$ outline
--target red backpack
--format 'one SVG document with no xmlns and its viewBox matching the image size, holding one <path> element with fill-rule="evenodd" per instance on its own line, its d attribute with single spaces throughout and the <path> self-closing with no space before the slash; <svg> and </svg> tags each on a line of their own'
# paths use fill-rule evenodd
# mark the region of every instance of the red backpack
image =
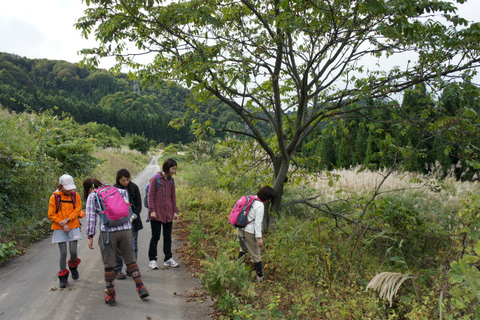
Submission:
<svg viewBox="0 0 480 320">
<path fill-rule="evenodd" d="M 62 202 L 69 203 L 73 203 L 73 207 L 75 210 L 76 192 L 72 190 L 70 193 L 71 197 L 71 201 L 69 201 L 61 200 L 61 196 L 58 194 L 54 193 L 56 208 L 56 212 L 57 214 L 60 208 L 61 208 L 61 204 Z"/>
<path fill-rule="evenodd" d="M 250 209 L 252 205 L 255 200 L 262 201 L 257 197 L 252 195 L 250 196 L 242 196 L 236 203 L 230 213 L 229 220 L 232 225 L 239 228 L 243 228 L 247 225 L 254 220 L 250 221 L 248 219 L 248 214 Z"/>
</svg>

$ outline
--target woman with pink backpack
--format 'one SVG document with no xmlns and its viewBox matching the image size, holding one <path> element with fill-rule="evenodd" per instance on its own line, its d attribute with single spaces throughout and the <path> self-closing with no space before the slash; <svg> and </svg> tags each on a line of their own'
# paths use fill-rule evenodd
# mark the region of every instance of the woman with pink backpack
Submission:
<svg viewBox="0 0 480 320">
<path fill-rule="evenodd" d="M 88 178 L 83 181 L 84 197 L 86 200 L 86 212 L 87 226 L 86 233 L 88 237 L 88 247 L 93 250 L 94 248 L 93 239 L 96 233 L 96 225 L 98 220 L 100 235 L 98 241 L 102 258 L 104 270 L 104 277 L 106 286 L 105 295 L 105 303 L 111 306 L 116 306 L 115 276 L 114 269 L 116 265 L 116 256 L 117 248 L 119 248 L 128 271 L 131 275 L 134 281 L 138 295 L 142 300 L 149 296 L 149 294 L 142 280 L 141 274 L 134 254 L 132 240 L 132 225 L 131 221 L 135 218 L 129 211 L 128 191 L 103 184 L 98 179 L 92 178 Z M 126 208 L 126 217 L 119 218 L 115 220 L 114 215 L 118 214 Z M 124 207 L 117 207 L 120 203 L 112 201 L 120 196 Z M 103 199 L 103 192 L 107 192 L 108 196 Z"/>
<path fill-rule="evenodd" d="M 252 260 L 253 260 L 258 282 L 263 282 L 263 270 L 261 258 L 261 252 L 260 248 L 263 246 L 262 231 L 262 226 L 264 214 L 264 206 L 272 201 L 275 195 L 274 189 L 269 186 L 264 186 L 257 192 L 257 196 L 261 201 L 253 201 L 249 210 L 248 211 L 248 222 L 244 228 L 237 228 L 236 238 L 237 237 L 240 248 L 238 259 L 242 259 L 246 253 L 249 253 Z"/>
</svg>

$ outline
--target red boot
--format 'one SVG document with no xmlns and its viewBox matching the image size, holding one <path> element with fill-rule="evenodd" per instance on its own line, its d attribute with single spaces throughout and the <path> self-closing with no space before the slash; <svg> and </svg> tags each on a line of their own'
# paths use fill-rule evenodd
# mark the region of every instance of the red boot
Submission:
<svg viewBox="0 0 480 320">
<path fill-rule="evenodd" d="M 60 288 L 66 288 L 68 281 L 69 272 L 66 268 L 65 270 L 63 270 L 58 273 L 59 283 Z"/>
<path fill-rule="evenodd" d="M 76 258 L 78 259 L 74 262 L 73 263 L 70 259 L 68 262 L 69 267 L 72 274 L 72 278 L 75 280 L 77 280 L 79 277 L 79 273 L 77 269 L 77 266 L 80 264 L 81 260 L 82 259 Z"/>
</svg>

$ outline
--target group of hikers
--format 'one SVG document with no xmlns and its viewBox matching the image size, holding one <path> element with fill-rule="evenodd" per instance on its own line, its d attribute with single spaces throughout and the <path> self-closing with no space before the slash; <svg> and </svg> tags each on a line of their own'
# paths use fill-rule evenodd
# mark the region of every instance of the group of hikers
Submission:
<svg viewBox="0 0 480 320">
<path fill-rule="evenodd" d="M 116 174 L 116 183 L 111 187 L 95 178 L 88 178 L 83 181 L 83 201 L 85 201 L 85 212 L 82 211 L 82 199 L 74 190 L 76 186 L 72 176 L 65 174 L 60 177 L 57 189 L 50 198 L 48 216 L 52 223 L 52 243 L 57 243 L 60 250 L 60 270 L 58 274 L 60 289 L 67 286 L 70 272 L 73 280 L 79 279 L 78 265 L 82 262 L 77 253 L 77 242 L 82 239 L 80 218 L 86 215 L 86 234 L 88 238 L 88 248 L 94 249 L 93 239 L 97 232 L 97 221 L 99 226 L 98 244 L 104 266 L 105 292 L 105 303 L 111 306 L 116 305 L 115 279 L 124 279 L 128 276 L 133 278 L 139 296 L 142 300 L 150 295 L 143 281 L 137 262 L 138 252 L 138 231 L 144 228 L 140 217 L 142 202 L 139 188 L 131 179 L 130 171 L 121 168 Z M 179 222 L 174 176 L 178 162 L 170 158 L 163 163 L 162 170 L 150 179 L 145 204 L 148 209 L 147 221 L 151 227 L 151 237 L 148 250 L 149 266 L 152 270 L 158 269 L 157 256 L 157 246 L 163 229 L 164 267 L 178 267 L 178 263 L 172 257 L 172 236 L 173 222 Z M 248 220 L 253 223 L 238 229 L 237 234 L 240 250 L 238 258 L 242 259 L 245 254 L 249 253 L 254 263 L 258 281 L 263 281 L 263 276 L 260 249 L 263 245 L 262 236 L 262 224 L 264 212 L 264 205 L 273 201 L 274 193 L 272 187 L 266 186 L 259 190 L 248 213 Z M 123 217 L 114 218 L 105 213 L 114 209 L 122 212 L 123 206 L 126 211 Z M 67 249 L 70 253 L 70 258 L 67 262 Z M 122 271 L 124 263 L 126 267 L 124 274 Z M 120 203 L 116 202 L 115 198 L 121 199 Z"/>
</svg>

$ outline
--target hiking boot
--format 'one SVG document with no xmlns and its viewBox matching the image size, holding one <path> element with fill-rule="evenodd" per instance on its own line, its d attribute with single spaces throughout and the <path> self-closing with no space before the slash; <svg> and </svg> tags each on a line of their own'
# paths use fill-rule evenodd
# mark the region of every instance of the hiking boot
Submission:
<svg viewBox="0 0 480 320">
<path fill-rule="evenodd" d="M 120 271 L 121 272 L 118 272 L 115 276 L 116 279 L 120 279 L 121 280 L 126 279 L 126 275 Z"/>
<path fill-rule="evenodd" d="M 66 287 L 68 283 L 68 277 L 69 273 L 68 269 L 64 269 L 66 270 L 63 270 L 58 273 L 59 283 L 60 288 L 66 288 Z"/>
<path fill-rule="evenodd" d="M 172 259 L 174 258 L 170 258 L 170 259 L 164 262 L 164 266 L 169 267 L 178 267 L 179 264 L 174 260 Z"/>
<path fill-rule="evenodd" d="M 149 263 L 149 268 L 153 270 L 158 269 L 158 265 L 156 260 L 151 260 Z"/>
<path fill-rule="evenodd" d="M 105 303 L 111 306 L 115 306 L 116 304 L 116 295 L 111 296 L 106 293 L 105 294 Z"/>
<path fill-rule="evenodd" d="M 139 295 L 139 296 L 142 300 L 149 296 L 149 294 L 145 286 L 143 285 L 139 286 L 141 287 L 137 287 L 137 291 Z"/>
<path fill-rule="evenodd" d="M 73 263 L 70 259 L 68 262 L 69 268 L 72 274 L 72 277 L 75 281 L 76 280 L 80 277 L 79 276 L 78 268 L 77 268 L 81 261 L 81 259 L 77 258 L 78 259 L 74 262 Z"/>
<path fill-rule="evenodd" d="M 262 283 L 264 281 L 264 277 L 263 276 L 261 277 L 257 276 L 257 281 L 258 283 Z"/>
</svg>

